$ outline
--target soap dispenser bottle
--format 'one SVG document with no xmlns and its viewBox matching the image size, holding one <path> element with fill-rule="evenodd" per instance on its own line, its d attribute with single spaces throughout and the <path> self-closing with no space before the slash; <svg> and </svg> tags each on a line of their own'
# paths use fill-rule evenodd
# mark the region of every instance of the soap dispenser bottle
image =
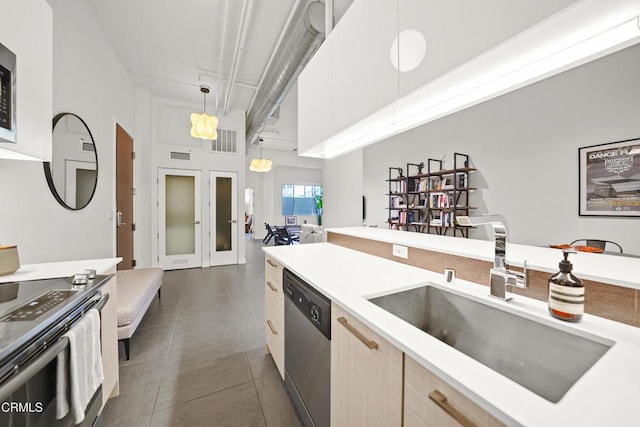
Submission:
<svg viewBox="0 0 640 427">
<path fill-rule="evenodd" d="M 559 264 L 560 271 L 549 278 L 549 291 L 548 304 L 550 314 L 554 317 L 565 321 L 574 322 L 580 321 L 584 312 L 584 286 L 581 280 L 576 277 L 571 273 L 572 265 L 568 259 L 569 253 L 576 253 L 569 251 L 564 251 L 564 258 Z"/>
</svg>

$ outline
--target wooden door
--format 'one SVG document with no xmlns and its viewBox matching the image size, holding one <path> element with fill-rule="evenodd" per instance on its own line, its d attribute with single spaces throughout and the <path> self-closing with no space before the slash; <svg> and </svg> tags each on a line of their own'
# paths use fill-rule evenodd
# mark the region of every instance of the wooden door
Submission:
<svg viewBox="0 0 640 427">
<path fill-rule="evenodd" d="M 134 233 L 135 229 L 133 212 L 134 200 L 134 191 L 133 178 L 134 158 L 133 139 L 120 125 L 116 125 L 116 202 L 117 252 L 117 256 L 123 258 L 122 262 L 118 264 L 118 270 L 132 269 L 135 265 L 134 254 Z"/>
</svg>

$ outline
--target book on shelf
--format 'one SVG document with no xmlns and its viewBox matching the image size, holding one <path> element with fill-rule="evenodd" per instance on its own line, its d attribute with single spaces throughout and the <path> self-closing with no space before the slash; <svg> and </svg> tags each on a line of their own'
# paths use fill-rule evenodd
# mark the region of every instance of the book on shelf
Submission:
<svg viewBox="0 0 640 427">
<path fill-rule="evenodd" d="M 454 218 L 454 212 L 441 212 L 439 216 L 434 216 L 429 222 L 430 225 L 434 226 L 449 227 L 453 226 Z"/>
<path fill-rule="evenodd" d="M 400 209 L 405 207 L 405 203 L 402 197 L 400 196 L 393 195 L 391 196 L 390 197 L 390 208 L 393 208 Z"/>
<path fill-rule="evenodd" d="M 393 183 L 392 187 L 393 187 L 391 192 L 396 193 L 405 193 L 406 191 L 406 181 L 404 180 L 402 181 L 398 181 Z"/>
<path fill-rule="evenodd" d="M 413 189 L 412 191 L 419 192 L 424 192 L 428 191 L 428 182 L 427 178 L 420 178 L 414 180 L 414 184 Z"/>
<path fill-rule="evenodd" d="M 425 207 L 439 209 L 444 209 L 452 207 L 454 203 L 453 197 L 447 194 L 443 193 L 439 193 L 435 194 L 430 194 L 428 198 L 425 201 Z"/>
<path fill-rule="evenodd" d="M 432 191 L 451 190 L 455 188 L 454 181 L 452 178 L 446 177 L 447 178 L 438 176 L 436 177 L 430 177 L 428 184 L 428 191 Z"/>
</svg>

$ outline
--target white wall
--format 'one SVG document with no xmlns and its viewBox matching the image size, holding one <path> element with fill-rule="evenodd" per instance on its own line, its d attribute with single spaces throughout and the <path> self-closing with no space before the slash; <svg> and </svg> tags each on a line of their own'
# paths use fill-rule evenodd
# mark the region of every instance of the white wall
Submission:
<svg viewBox="0 0 640 427">
<path fill-rule="evenodd" d="M 157 182 L 158 168 L 188 169 L 201 171 L 202 197 L 201 227 L 202 235 L 202 267 L 210 266 L 209 251 L 210 212 L 208 203 L 210 199 L 209 175 L 210 171 L 218 171 L 237 172 L 238 176 L 237 184 L 238 240 L 238 263 L 245 263 L 244 218 L 244 194 L 246 174 L 245 157 L 245 111 L 233 110 L 227 116 L 219 117 L 218 129 L 228 129 L 237 131 L 238 154 L 210 153 L 210 141 L 204 141 L 190 137 L 190 113 L 201 111 L 202 106 L 163 98 L 151 98 L 149 105 L 142 95 L 137 100 L 141 103 L 138 108 L 141 117 L 148 115 L 144 111 L 146 106 L 150 106 L 151 128 L 150 132 L 151 148 L 150 152 L 151 158 L 147 177 L 151 177 L 151 185 L 140 189 L 142 197 L 151 200 L 151 208 L 148 213 L 151 226 L 151 265 L 158 265 L 158 241 L 155 237 L 158 231 L 158 211 L 156 205 L 158 198 L 158 187 Z M 170 151 L 191 152 L 191 159 L 187 161 L 170 159 Z M 144 120 L 140 120 L 140 125 L 144 126 Z"/>
<path fill-rule="evenodd" d="M 254 189 L 254 239 L 262 239 L 266 233 L 264 225 L 265 221 L 272 225 L 284 225 L 284 218 L 282 211 L 282 184 L 293 184 L 297 183 L 322 184 L 322 169 L 323 161 L 319 159 L 299 157 L 296 152 L 287 152 L 263 149 L 263 156 L 273 161 L 273 168 L 271 172 L 263 173 L 248 171 L 248 167 L 251 159 L 260 157 L 260 150 L 253 146 L 248 151 L 246 159 L 247 179 L 246 186 Z M 299 217 L 297 223 L 301 224 L 305 218 L 308 223 L 316 223 L 316 218 L 311 217 Z"/>
<path fill-rule="evenodd" d="M 358 150 L 331 160 L 325 160 L 323 172 L 324 199 L 323 208 L 323 224 L 325 228 L 362 225 L 363 221 L 362 216 L 363 176 L 363 150 Z"/>
<path fill-rule="evenodd" d="M 135 89 L 135 131 L 134 148 L 135 152 L 134 169 L 134 186 L 136 190 L 134 197 L 134 217 L 136 224 L 136 230 L 134 234 L 134 251 L 137 267 L 147 267 L 158 264 L 151 261 L 156 260 L 152 254 L 152 242 L 155 238 L 151 219 L 155 212 L 152 204 L 157 197 L 153 191 L 156 182 L 152 164 L 151 115 L 151 97 L 149 91 L 140 89 Z"/>
<path fill-rule="evenodd" d="M 133 127 L 133 86 L 104 33 L 83 1 L 48 0 L 53 12 L 53 113 L 72 112 L 83 118 L 94 136 L 98 159 L 98 182 L 94 198 L 87 208 L 79 211 L 70 211 L 59 205 L 50 193 L 44 176 L 42 164 L 35 162 L 0 160 L 0 240 L 3 244 L 17 244 L 22 264 L 38 262 L 107 257 L 115 256 L 115 229 L 112 214 L 115 208 L 115 122 L 119 123 L 130 132 Z"/>
<path fill-rule="evenodd" d="M 438 159 L 447 154 L 447 168 L 452 167 L 452 152 L 470 154 L 471 164 L 480 170 L 470 176 L 471 185 L 480 189 L 471 196 L 471 204 L 479 208 L 471 214 L 500 213 L 507 218 L 510 228 L 509 241 L 537 245 L 567 243 L 579 238 L 607 239 L 620 243 L 627 252 L 640 254 L 640 218 L 603 218 L 578 216 L 578 148 L 586 146 L 640 137 L 640 45 L 579 68 L 373 145 L 364 150 L 364 188 L 369 202 L 368 221 L 383 226 L 387 216 L 386 180 L 389 166 L 406 167 L 407 162 L 417 163 L 430 157 Z M 483 237 L 485 232 L 476 232 L 474 236 Z"/>
</svg>

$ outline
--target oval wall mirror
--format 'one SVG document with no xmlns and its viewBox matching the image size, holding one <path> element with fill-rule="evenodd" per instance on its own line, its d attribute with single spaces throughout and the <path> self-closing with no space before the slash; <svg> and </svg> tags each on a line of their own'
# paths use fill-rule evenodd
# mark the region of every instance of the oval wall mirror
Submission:
<svg viewBox="0 0 640 427">
<path fill-rule="evenodd" d="M 52 161 L 43 163 L 47 183 L 54 197 L 64 207 L 71 210 L 78 210 L 87 206 L 93 197 L 96 188 L 98 172 L 98 165 L 96 149 L 92 134 L 84 121 L 78 116 L 72 113 L 60 113 L 53 118 Z"/>
</svg>

